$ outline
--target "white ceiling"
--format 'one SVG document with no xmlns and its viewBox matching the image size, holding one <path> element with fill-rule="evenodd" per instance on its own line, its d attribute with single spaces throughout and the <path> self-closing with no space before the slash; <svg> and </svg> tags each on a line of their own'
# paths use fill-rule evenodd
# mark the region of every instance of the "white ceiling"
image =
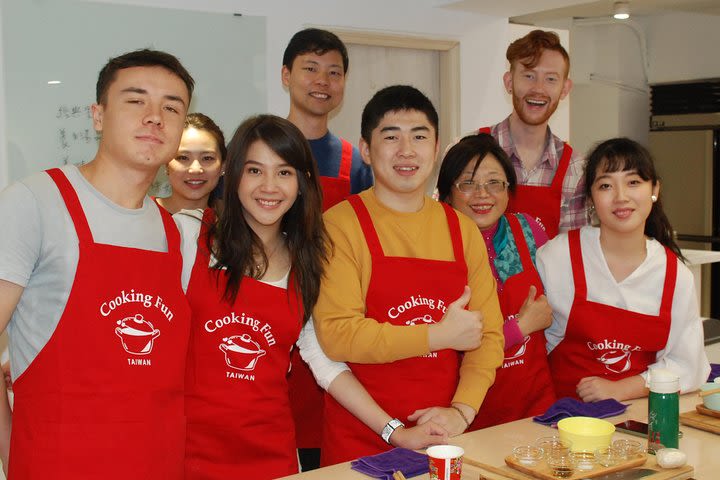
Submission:
<svg viewBox="0 0 720 480">
<path fill-rule="evenodd" d="M 477 0 L 443 1 L 443 8 L 466 11 L 491 15 L 509 17 L 513 22 L 520 23 L 535 24 L 541 22 L 573 18 L 606 17 L 612 15 L 614 0 L 587 1 L 567 0 L 509 0 L 499 1 Z M 720 0 L 629 0 L 631 14 L 644 16 L 661 14 L 668 12 L 687 12 L 716 15 L 720 15 Z"/>
</svg>

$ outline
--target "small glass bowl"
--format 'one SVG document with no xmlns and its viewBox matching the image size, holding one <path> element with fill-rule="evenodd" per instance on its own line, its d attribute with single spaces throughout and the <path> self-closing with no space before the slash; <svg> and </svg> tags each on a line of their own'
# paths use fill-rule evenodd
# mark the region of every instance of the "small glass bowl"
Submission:
<svg viewBox="0 0 720 480">
<path fill-rule="evenodd" d="M 572 444 L 571 442 L 562 439 L 558 436 L 548 436 L 544 437 L 540 437 L 534 444 L 542 450 L 545 458 L 549 458 L 555 452 L 562 454 L 562 453 L 569 454 Z"/>
<path fill-rule="evenodd" d="M 546 461 L 550 469 L 552 476 L 558 478 L 569 478 L 574 474 L 575 468 L 575 463 L 569 452 L 565 454 L 556 453 L 555 455 L 546 458 Z"/>
<path fill-rule="evenodd" d="M 524 445 L 513 448 L 513 456 L 518 463 L 525 466 L 533 467 L 537 465 L 543 457 L 543 450 L 537 446 L 529 445 Z"/>
<path fill-rule="evenodd" d="M 587 471 L 592 470 L 595 466 L 595 456 L 594 452 L 588 451 L 574 451 L 570 452 L 570 456 L 573 460 L 577 469 L 581 471 Z"/>
<path fill-rule="evenodd" d="M 642 444 L 639 441 L 626 439 L 615 440 L 612 444 L 612 447 L 616 449 L 621 460 L 627 460 L 636 458 L 639 454 L 643 452 Z"/>
<path fill-rule="evenodd" d="M 595 455 L 595 461 L 600 465 L 606 467 L 610 467 L 615 465 L 622 460 L 620 453 L 617 448 L 610 446 L 596 449 L 594 453 Z"/>
</svg>

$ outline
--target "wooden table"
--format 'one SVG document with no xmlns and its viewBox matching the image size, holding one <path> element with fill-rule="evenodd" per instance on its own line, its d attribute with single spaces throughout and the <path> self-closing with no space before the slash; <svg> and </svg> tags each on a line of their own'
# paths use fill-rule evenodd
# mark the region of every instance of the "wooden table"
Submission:
<svg viewBox="0 0 720 480">
<path fill-rule="evenodd" d="M 453 438 L 450 443 L 464 447 L 467 456 L 484 463 L 499 467 L 504 466 L 504 457 L 510 454 L 514 446 L 531 443 L 540 437 L 554 434 L 556 430 L 536 423 L 528 418 L 466 434 Z M 680 447 L 688 456 L 688 463 L 695 468 L 694 479 L 710 479 L 717 478 L 720 471 L 720 436 L 686 426 L 680 425 L 684 435 L 680 440 Z M 369 477 L 351 470 L 349 462 L 287 477 L 300 480 L 319 480 L 323 479 L 344 480 L 367 480 Z M 614 424 L 629 419 L 647 422 L 647 398 L 624 402 L 631 404 L 625 414 L 606 419 Z M 481 473 L 491 480 L 503 478 L 464 464 L 462 479 L 477 480 Z M 692 411 L 701 400 L 696 394 L 685 394 L 680 398 L 680 412 Z M 636 438 L 616 431 L 613 439 L 626 438 Z M 423 480 L 428 478 L 428 474 L 414 478 Z"/>
</svg>

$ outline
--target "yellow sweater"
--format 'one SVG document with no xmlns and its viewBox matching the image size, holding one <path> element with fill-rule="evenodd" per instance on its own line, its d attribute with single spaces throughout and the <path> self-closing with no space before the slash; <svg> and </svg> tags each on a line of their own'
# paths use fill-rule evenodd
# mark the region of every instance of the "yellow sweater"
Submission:
<svg viewBox="0 0 720 480">
<path fill-rule="evenodd" d="M 334 250 L 323 280 L 318 301 L 314 311 L 314 320 L 319 341 L 327 355 L 333 360 L 360 363 L 388 363 L 401 359 L 429 354 L 428 325 L 396 326 L 365 317 L 365 300 L 371 275 L 371 257 L 357 217 L 349 202 L 344 201 L 328 211 L 323 218 L 334 245 Z M 473 292 L 467 309 L 479 311 L 483 314 L 483 334 L 481 347 L 465 353 L 460 370 L 460 380 L 453 401 L 466 404 L 478 410 L 503 358 L 502 318 L 484 241 L 476 225 L 467 217 L 458 213 L 465 257 L 468 268 L 468 284 Z M 453 250 L 443 206 L 426 196 L 422 210 L 412 213 L 397 212 L 379 203 L 372 188 L 360 194 L 371 216 L 385 255 L 448 261 L 454 260 Z"/>
</svg>

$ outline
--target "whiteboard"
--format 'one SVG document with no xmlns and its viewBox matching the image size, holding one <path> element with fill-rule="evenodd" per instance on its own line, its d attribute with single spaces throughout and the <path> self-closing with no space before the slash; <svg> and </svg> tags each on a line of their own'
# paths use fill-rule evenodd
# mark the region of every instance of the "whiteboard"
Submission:
<svg viewBox="0 0 720 480">
<path fill-rule="evenodd" d="M 93 129 L 89 108 L 95 101 L 95 87 L 98 73 L 110 58 L 135 49 L 148 48 L 164 50 L 177 56 L 195 79 L 196 87 L 189 110 L 208 114 L 224 130 L 227 140 L 245 117 L 266 111 L 265 18 L 156 8 L 91 3 L 69 0 L 1 0 L 2 4 L 3 66 L 5 80 L 6 126 L 9 177 L 11 181 L 45 169 L 70 163 L 81 164 L 92 159 L 97 149 L 98 137 Z M 155 194 L 167 189 L 156 182 Z M 60 84 L 47 84 L 58 80 Z"/>
</svg>

